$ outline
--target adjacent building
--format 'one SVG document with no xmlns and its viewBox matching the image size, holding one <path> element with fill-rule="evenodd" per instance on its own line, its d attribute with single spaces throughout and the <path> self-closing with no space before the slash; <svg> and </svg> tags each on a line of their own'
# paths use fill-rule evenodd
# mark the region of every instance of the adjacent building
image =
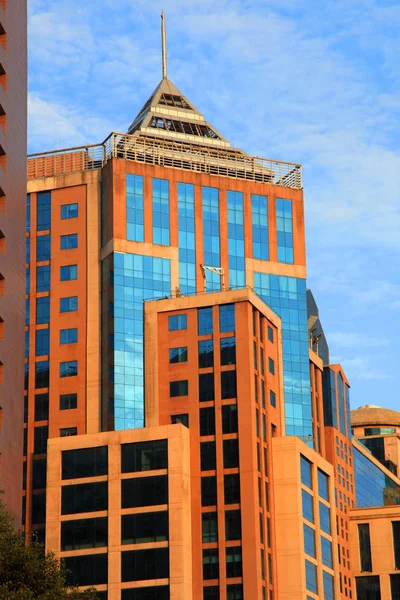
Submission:
<svg viewBox="0 0 400 600">
<path fill-rule="evenodd" d="M 0 5 L 0 489 L 4 490 L 4 499 L 8 508 L 20 522 L 21 506 L 23 413 L 23 325 L 25 309 L 24 293 L 25 219 L 27 123 L 27 11 L 26 0 L 1 0 Z"/>
</svg>

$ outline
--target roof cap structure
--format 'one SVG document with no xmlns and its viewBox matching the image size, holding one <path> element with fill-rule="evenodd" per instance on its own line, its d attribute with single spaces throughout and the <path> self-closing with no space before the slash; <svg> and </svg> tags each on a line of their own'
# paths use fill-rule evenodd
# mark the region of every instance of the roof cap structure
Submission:
<svg viewBox="0 0 400 600">
<path fill-rule="evenodd" d="M 351 424 L 353 427 L 362 426 L 382 426 L 380 425 L 389 426 L 400 426 L 400 412 L 390 409 L 383 408 L 376 405 L 368 405 L 368 404 L 358 408 L 358 409 L 351 411 Z"/>
</svg>

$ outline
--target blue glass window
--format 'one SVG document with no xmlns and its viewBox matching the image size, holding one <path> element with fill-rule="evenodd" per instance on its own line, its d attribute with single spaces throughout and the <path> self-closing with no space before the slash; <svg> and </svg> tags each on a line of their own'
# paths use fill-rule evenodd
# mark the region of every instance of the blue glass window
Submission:
<svg viewBox="0 0 400 600">
<path fill-rule="evenodd" d="M 45 192 L 39 192 L 37 195 L 37 230 L 40 231 L 46 230 L 50 230 L 51 226 L 51 192 L 47 191 Z"/>
<path fill-rule="evenodd" d="M 71 265 L 61 266 L 60 269 L 60 280 L 63 281 L 72 280 L 76 280 L 78 275 L 78 268 L 76 264 L 75 265 Z"/>
<path fill-rule="evenodd" d="M 208 368 L 214 366 L 214 357 L 213 344 L 213 340 L 204 340 L 198 342 L 198 364 L 199 368 Z"/>
<path fill-rule="evenodd" d="M 321 547 L 322 561 L 324 565 L 330 568 L 333 568 L 332 547 L 332 543 L 329 540 L 322 536 L 321 537 Z"/>
<path fill-rule="evenodd" d="M 27 331 L 25 331 L 25 358 L 29 358 L 29 344 L 30 334 L 29 330 Z"/>
<path fill-rule="evenodd" d="M 61 219 L 70 219 L 78 217 L 78 203 L 72 203 L 70 204 L 66 204 L 61 206 Z"/>
<path fill-rule="evenodd" d="M 76 328 L 71 328 L 69 329 L 64 329 L 60 330 L 60 344 L 66 344 L 77 343 L 78 339 L 78 329 Z"/>
<path fill-rule="evenodd" d="M 312 466 L 311 462 L 301 455 L 300 456 L 301 478 L 301 482 L 309 488 L 312 489 Z"/>
<path fill-rule="evenodd" d="M 29 326 L 30 322 L 30 300 L 28 299 L 26 299 L 26 306 L 25 321 L 25 325 L 28 326 Z"/>
<path fill-rule="evenodd" d="M 323 389 L 324 411 L 324 424 L 330 426 L 337 428 L 337 421 L 336 398 L 336 376 L 334 372 L 329 368 L 324 368 L 323 377 Z"/>
<path fill-rule="evenodd" d="M 49 387 L 49 361 L 48 360 L 35 363 L 35 388 L 38 389 L 45 388 Z"/>
<path fill-rule="evenodd" d="M 31 243 L 31 239 L 32 238 L 28 237 L 26 239 L 26 263 L 30 263 L 30 253 Z"/>
<path fill-rule="evenodd" d="M 344 435 L 346 435 L 346 428 L 345 409 L 344 386 L 343 379 L 341 373 L 337 373 L 338 400 L 339 408 L 339 420 L 340 432 Z"/>
<path fill-rule="evenodd" d="M 270 391 L 270 403 L 272 407 L 276 407 L 276 394 L 271 389 Z"/>
<path fill-rule="evenodd" d="M 51 271 L 50 269 L 50 265 L 43 266 L 38 266 L 36 269 L 36 291 L 41 292 L 50 291 L 50 275 Z"/>
<path fill-rule="evenodd" d="M 202 194 L 203 228 L 204 257 L 204 265 L 212 267 L 220 267 L 220 227 L 219 210 L 218 189 L 210 187 L 202 187 Z M 221 276 L 208 270 L 205 270 L 206 280 L 206 290 L 209 292 L 221 290 Z"/>
<path fill-rule="evenodd" d="M 326 500 L 327 501 L 329 501 L 329 481 L 328 476 L 319 469 L 318 470 L 318 486 L 319 496 Z"/>
<path fill-rule="evenodd" d="M 42 235 L 37 237 L 37 254 L 36 259 L 38 262 L 42 261 L 46 261 L 50 260 L 51 254 L 51 238 L 50 233 L 46 235 Z"/>
<path fill-rule="evenodd" d="M 330 512 L 329 507 L 328 507 L 324 504 L 321 502 L 319 502 L 320 525 L 321 530 L 330 535 L 331 533 Z"/>
<path fill-rule="evenodd" d="M 188 358 L 188 356 L 187 347 L 179 347 L 177 348 L 170 348 L 169 351 L 169 360 L 170 364 L 187 362 Z"/>
<path fill-rule="evenodd" d="M 268 328 L 268 340 L 273 343 L 274 339 L 274 335 L 273 330 L 269 325 Z"/>
<path fill-rule="evenodd" d="M 275 373 L 274 361 L 273 359 L 269 357 L 268 361 L 269 371 L 273 376 Z"/>
<path fill-rule="evenodd" d="M 396 482 L 383 472 L 378 466 L 373 463 L 356 448 L 353 448 L 355 479 L 356 501 L 357 508 L 364 508 L 391 505 L 400 505 L 400 489 Z"/>
<path fill-rule="evenodd" d="M 78 361 L 67 361 L 65 362 L 61 362 L 60 365 L 60 378 L 65 378 L 75 376 L 79 375 L 78 374 Z"/>
<path fill-rule="evenodd" d="M 31 226 L 31 201 L 30 194 L 27 194 L 26 205 L 26 231 L 29 232 L 30 232 Z"/>
<path fill-rule="evenodd" d="M 315 542 L 315 531 L 310 527 L 304 523 L 303 527 L 304 535 L 304 549 L 305 553 L 314 558 L 316 557 Z"/>
<path fill-rule="evenodd" d="M 184 294 L 192 294 L 196 293 L 196 262 L 195 239 L 194 189 L 194 184 L 178 183 L 178 235 L 179 257 L 179 270 L 180 292 Z"/>
<path fill-rule="evenodd" d="M 127 212 L 127 240 L 142 242 L 144 241 L 144 181 L 143 176 L 128 174 L 126 176 L 126 190 Z"/>
<path fill-rule="evenodd" d="M 303 518 L 304 518 L 313 523 L 314 523 L 314 513 L 313 498 L 309 493 L 304 490 L 302 490 L 302 502 Z"/>
<path fill-rule="evenodd" d="M 317 578 L 317 570 L 316 566 L 312 563 L 306 559 L 305 563 L 306 575 L 306 589 L 318 595 Z"/>
<path fill-rule="evenodd" d="M 198 335 L 202 335 L 213 334 L 213 330 L 212 307 L 202 308 L 197 310 L 198 318 Z"/>
<path fill-rule="evenodd" d="M 170 242 L 170 213 L 169 182 L 168 180 L 153 178 L 152 183 L 152 205 L 153 243 L 160 245 L 169 246 Z"/>
<path fill-rule="evenodd" d="M 29 295 L 30 293 L 30 268 L 26 268 L 26 287 L 25 291 L 26 295 Z"/>
<path fill-rule="evenodd" d="M 233 304 L 227 304 L 225 305 L 220 305 L 219 310 L 220 328 L 220 332 L 235 332 L 235 308 Z"/>
<path fill-rule="evenodd" d="M 229 275 L 229 286 L 235 288 L 240 288 L 245 286 L 245 261 L 244 238 L 244 221 L 243 194 L 240 192 L 227 191 L 228 217 L 228 253 Z"/>
<path fill-rule="evenodd" d="M 350 390 L 349 386 L 345 383 L 345 390 L 346 412 L 347 432 L 347 436 L 350 440 L 352 436 L 351 420 L 350 397 Z"/>
<path fill-rule="evenodd" d="M 276 217 L 277 239 L 278 262 L 293 264 L 294 262 L 293 237 L 292 216 L 292 201 L 284 199 L 276 198 Z"/>
<path fill-rule="evenodd" d="M 78 234 L 74 233 L 76 234 L 70 234 L 61 236 L 60 241 L 60 249 L 63 250 L 70 249 L 74 249 L 78 247 Z"/>
<path fill-rule="evenodd" d="M 60 313 L 77 311 L 78 309 L 78 297 L 76 296 L 71 296 L 73 297 L 68 297 L 60 298 Z"/>
<path fill-rule="evenodd" d="M 36 324 L 46 324 L 50 322 L 50 296 L 42 297 L 36 299 Z"/>
<path fill-rule="evenodd" d="M 181 330 L 185 330 L 187 327 L 187 315 L 185 314 L 182 314 L 178 315 L 172 315 L 168 317 L 169 327 L 169 331 Z"/>
<path fill-rule="evenodd" d="M 252 203 L 252 225 L 253 247 L 253 258 L 263 260 L 269 260 L 268 237 L 268 201 L 267 197 L 253 194 L 251 197 Z"/>
<path fill-rule="evenodd" d="M 222 338 L 220 340 L 220 362 L 221 366 L 230 365 L 236 364 L 236 336 L 232 336 L 234 337 Z"/>
<path fill-rule="evenodd" d="M 49 356 L 49 343 L 50 345 L 49 328 L 36 331 L 36 356 Z"/>
<path fill-rule="evenodd" d="M 333 576 L 325 571 L 323 571 L 323 578 L 324 596 L 324 600 L 334 600 L 334 580 Z"/>
</svg>

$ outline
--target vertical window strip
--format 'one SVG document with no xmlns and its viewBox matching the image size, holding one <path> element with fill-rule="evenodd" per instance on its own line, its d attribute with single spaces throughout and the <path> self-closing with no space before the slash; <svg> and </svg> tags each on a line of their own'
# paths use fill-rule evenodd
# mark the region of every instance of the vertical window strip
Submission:
<svg viewBox="0 0 400 600">
<path fill-rule="evenodd" d="M 142 242 L 144 241 L 144 181 L 142 176 L 127 174 L 126 179 L 127 227 L 127 240 Z"/>
<path fill-rule="evenodd" d="M 280 198 L 276 198 L 276 218 L 277 238 L 278 262 L 290 264 L 294 264 L 293 236 L 292 215 L 292 201 Z"/>
<path fill-rule="evenodd" d="M 179 257 L 179 270 L 180 292 L 184 294 L 196 294 L 196 271 L 195 230 L 194 197 L 194 184 L 178 183 L 178 235 Z"/>
<path fill-rule="evenodd" d="M 253 249 L 253 258 L 261 260 L 269 260 L 268 237 L 268 201 L 267 197 L 253 194 L 251 197 L 252 203 L 252 227 Z"/>
<path fill-rule="evenodd" d="M 245 263 L 244 240 L 244 221 L 243 194 L 240 192 L 227 191 L 228 215 L 228 253 L 229 275 L 229 286 L 235 288 L 240 288 L 245 286 Z"/>
<path fill-rule="evenodd" d="M 158 245 L 169 246 L 170 244 L 170 205 L 169 182 L 168 180 L 153 178 L 152 183 L 152 210 L 153 238 L 153 243 Z"/>
<path fill-rule="evenodd" d="M 204 265 L 214 267 L 220 267 L 220 233 L 219 229 L 220 225 L 219 212 L 218 189 L 209 187 L 202 187 L 203 232 L 204 254 Z M 221 291 L 221 277 L 216 273 L 206 270 L 206 288 L 208 292 Z"/>
</svg>

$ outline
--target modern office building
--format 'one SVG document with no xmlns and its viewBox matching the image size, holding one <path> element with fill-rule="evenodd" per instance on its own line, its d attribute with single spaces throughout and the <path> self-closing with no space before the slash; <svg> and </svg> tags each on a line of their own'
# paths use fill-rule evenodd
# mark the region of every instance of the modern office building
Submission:
<svg viewBox="0 0 400 600">
<path fill-rule="evenodd" d="M 357 537 L 360 512 L 386 511 L 390 521 L 400 501 L 400 480 L 351 435 L 349 383 L 340 365 L 332 363 L 315 300 L 306 287 L 305 235 L 301 165 L 251 157 L 228 142 L 166 76 L 165 64 L 163 78 L 126 133 L 113 133 L 101 144 L 42 153 L 28 157 L 28 232 L 25 373 L 24 523 L 27 531 L 34 530 L 71 570 L 70 581 L 84 587 L 95 584 L 102 600 L 290 600 L 381 599 L 369 593 L 359 566 L 364 537 Z"/>
<path fill-rule="evenodd" d="M 26 0 L 1 0 L 0 5 L 0 487 L 5 493 L 3 498 L 11 512 L 20 520 L 21 504 L 23 412 L 23 324 L 25 308 L 24 287 L 25 222 L 27 119 L 27 13 Z"/>
</svg>

